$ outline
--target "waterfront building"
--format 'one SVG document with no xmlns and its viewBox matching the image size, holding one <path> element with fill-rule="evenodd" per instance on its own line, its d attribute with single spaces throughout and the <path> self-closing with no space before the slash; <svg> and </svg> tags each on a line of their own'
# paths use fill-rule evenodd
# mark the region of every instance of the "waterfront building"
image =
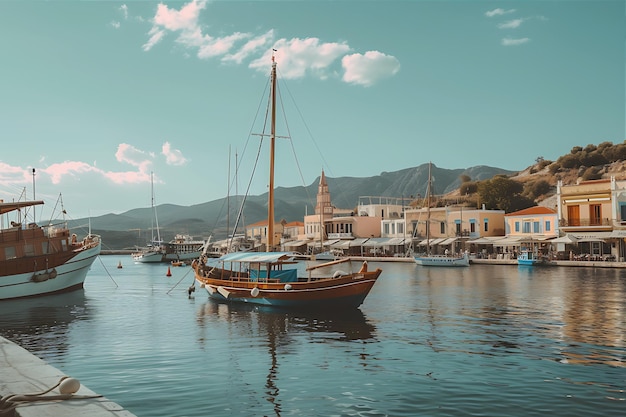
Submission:
<svg viewBox="0 0 626 417">
<path fill-rule="evenodd" d="M 614 259 L 623 260 L 626 256 L 626 181 L 622 180 L 618 181 L 614 177 L 607 179 L 580 181 L 572 185 L 563 185 L 561 180 L 557 184 L 557 207 L 560 232 L 571 236 L 576 239 L 579 247 L 584 244 L 581 251 L 593 259 Z"/>
<path fill-rule="evenodd" d="M 431 251 L 436 254 L 442 254 L 447 249 L 455 254 L 466 250 L 476 251 L 477 247 L 469 244 L 471 240 L 476 240 L 480 238 L 497 237 L 502 237 L 505 233 L 504 217 L 505 213 L 503 210 L 490 210 L 483 208 L 466 207 L 459 205 L 451 205 L 442 207 L 422 207 L 405 209 L 405 215 L 406 229 L 410 232 L 413 248 L 423 247 L 427 245 L 426 236 L 430 238 Z M 430 216 L 429 222 L 425 221 Z"/>
</svg>

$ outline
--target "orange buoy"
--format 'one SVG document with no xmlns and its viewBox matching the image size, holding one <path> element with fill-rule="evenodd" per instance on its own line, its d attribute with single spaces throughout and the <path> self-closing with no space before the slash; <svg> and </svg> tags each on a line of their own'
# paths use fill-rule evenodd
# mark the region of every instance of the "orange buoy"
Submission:
<svg viewBox="0 0 626 417">
<path fill-rule="evenodd" d="M 171 276 L 172 276 L 169 265 L 168 268 L 166 276 L 170 277 Z"/>
</svg>

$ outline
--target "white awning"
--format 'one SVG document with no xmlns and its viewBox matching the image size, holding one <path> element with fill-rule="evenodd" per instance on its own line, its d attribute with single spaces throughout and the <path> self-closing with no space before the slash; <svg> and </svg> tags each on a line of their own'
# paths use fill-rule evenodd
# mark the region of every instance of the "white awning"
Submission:
<svg viewBox="0 0 626 417">
<path fill-rule="evenodd" d="M 578 242 L 578 239 L 573 236 L 570 234 L 565 234 L 567 235 L 561 237 L 550 240 L 550 243 L 558 243 L 569 244 L 573 244 Z"/>
<path fill-rule="evenodd" d="M 378 247 L 390 244 L 388 243 L 390 239 L 388 238 L 369 238 L 363 245 L 363 246 L 368 247 Z"/>
<path fill-rule="evenodd" d="M 604 239 L 610 239 L 612 232 L 587 232 L 581 233 L 577 232 L 575 233 L 571 233 L 574 237 L 578 239 L 578 242 L 604 242 Z"/>
<path fill-rule="evenodd" d="M 503 239 L 498 240 L 493 243 L 494 246 L 519 246 L 522 242 L 523 238 L 519 237 L 506 237 Z M 527 238 L 526 242 L 530 241 Z"/>
<path fill-rule="evenodd" d="M 310 241 L 308 240 L 296 240 L 294 241 L 288 241 L 283 243 L 283 246 L 288 247 L 297 247 L 305 245 Z"/>
<path fill-rule="evenodd" d="M 456 237 L 453 237 L 451 238 L 446 239 L 438 244 L 441 246 L 446 246 L 451 244 L 455 242 L 457 239 Z"/>
<path fill-rule="evenodd" d="M 432 240 L 430 244 L 433 245 L 438 245 L 442 242 L 448 239 L 446 238 L 437 238 L 433 240 Z"/>
<path fill-rule="evenodd" d="M 490 236 L 488 237 L 482 237 L 474 240 L 470 240 L 466 243 L 474 244 L 485 245 L 492 245 L 496 242 L 505 238 L 504 236 Z"/>
</svg>

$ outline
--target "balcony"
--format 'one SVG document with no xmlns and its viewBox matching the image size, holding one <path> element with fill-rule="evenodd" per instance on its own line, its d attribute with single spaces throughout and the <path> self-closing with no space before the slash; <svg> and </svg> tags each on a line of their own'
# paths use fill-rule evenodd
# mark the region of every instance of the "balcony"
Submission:
<svg viewBox="0 0 626 417">
<path fill-rule="evenodd" d="M 576 227 L 587 228 L 597 227 L 602 228 L 611 228 L 612 224 L 611 219 L 607 218 L 597 218 L 593 219 L 559 219 L 559 226 L 562 228 L 572 228 Z"/>
</svg>

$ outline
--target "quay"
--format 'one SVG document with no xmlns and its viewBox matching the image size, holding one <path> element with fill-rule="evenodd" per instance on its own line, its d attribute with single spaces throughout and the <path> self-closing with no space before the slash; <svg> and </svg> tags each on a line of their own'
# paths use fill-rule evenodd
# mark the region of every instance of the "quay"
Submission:
<svg viewBox="0 0 626 417">
<path fill-rule="evenodd" d="M 127 411 L 117 404 L 81 385 L 74 394 L 66 394 L 67 399 L 45 400 L 46 397 L 57 396 L 61 394 L 58 387 L 43 394 L 66 376 L 60 371 L 16 344 L 0 336 L 0 369 L 2 369 L 2 379 L 0 383 L 0 396 L 4 399 L 9 395 L 21 396 L 37 394 L 41 400 L 31 402 L 32 397 L 27 401 L 17 402 L 17 398 L 13 397 L 18 405 L 13 412 L 5 413 L 8 404 L 0 403 L 0 415 L 23 417 L 77 417 L 81 416 L 100 417 L 136 417 L 131 413 Z"/>
<path fill-rule="evenodd" d="M 596 261 L 564 260 L 552 260 L 547 266 L 577 267 L 611 268 L 626 268 L 626 262 L 612 261 L 604 261 L 600 260 Z M 477 264 L 500 265 L 517 265 L 517 259 L 480 259 L 470 258 L 470 264 Z"/>
</svg>

